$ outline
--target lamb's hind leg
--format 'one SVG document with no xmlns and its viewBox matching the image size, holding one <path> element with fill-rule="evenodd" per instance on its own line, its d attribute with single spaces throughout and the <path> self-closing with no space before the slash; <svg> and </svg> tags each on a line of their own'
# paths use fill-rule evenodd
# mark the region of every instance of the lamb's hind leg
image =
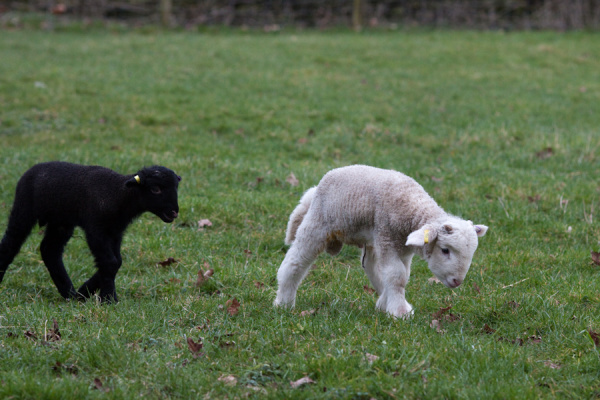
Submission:
<svg viewBox="0 0 600 400">
<path fill-rule="evenodd" d="M 76 298 L 77 293 L 74 288 L 71 280 L 65 268 L 62 258 L 65 245 L 72 236 L 74 228 L 70 227 L 59 226 L 48 224 L 45 231 L 45 236 L 41 243 L 40 248 L 42 258 L 49 272 L 51 277 L 59 292 L 63 298 Z"/>
<path fill-rule="evenodd" d="M 300 284 L 308 273 L 313 262 L 316 258 L 324 249 L 326 244 L 324 235 L 316 230 L 305 228 L 311 224 L 302 225 L 298 231 L 294 241 L 287 253 L 277 273 L 278 283 L 278 289 L 276 298 L 274 304 L 278 306 L 286 306 L 293 307 L 295 302 L 296 293 Z"/>
<path fill-rule="evenodd" d="M 21 196 L 16 198 L 14 206 L 9 219 L 8 226 L 0 244 L 0 283 L 2 281 L 6 271 L 20 250 L 23 244 L 29 235 L 36 221 L 31 212 L 30 200 Z"/>
</svg>

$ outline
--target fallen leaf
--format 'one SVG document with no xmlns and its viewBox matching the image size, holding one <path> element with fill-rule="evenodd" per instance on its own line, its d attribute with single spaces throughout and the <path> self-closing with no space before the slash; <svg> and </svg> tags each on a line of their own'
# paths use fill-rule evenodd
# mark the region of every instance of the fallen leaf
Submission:
<svg viewBox="0 0 600 400">
<path fill-rule="evenodd" d="M 304 377 L 299 379 L 300 380 L 294 381 L 290 381 L 290 384 L 293 389 L 294 387 L 294 389 L 306 384 L 310 384 L 317 383 L 309 377 L 307 376 Z"/>
<path fill-rule="evenodd" d="M 298 180 L 293 173 L 289 173 L 291 174 L 286 178 L 286 182 L 287 182 L 292 186 L 294 187 L 299 185 L 299 181 Z"/>
<path fill-rule="evenodd" d="M 158 265 L 165 267 L 179 262 L 180 261 L 173 258 L 174 257 L 170 257 L 165 260 L 160 262 L 158 262 Z"/>
<path fill-rule="evenodd" d="M 529 202 L 533 203 L 538 202 L 541 198 L 542 197 L 538 194 L 534 195 L 536 196 L 529 196 L 527 197 L 529 201 Z"/>
<path fill-rule="evenodd" d="M 588 332 L 596 347 L 600 347 L 600 334 L 591 330 L 588 330 Z"/>
<path fill-rule="evenodd" d="M 102 382 L 99 378 L 95 378 L 93 382 L 94 384 L 94 388 L 101 391 L 105 392 L 109 392 L 110 390 L 110 388 L 106 387 L 104 387 Z"/>
<path fill-rule="evenodd" d="M 223 375 L 218 378 L 218 381 L 222 382 L 226 385 L 231 386 L 233 386 L 237 384 L 237 379 L 235 376 L 231 375 Z"/>
<path fill-rule="evenodd" d="M 257 289 L 261 289 L 264 288 L 264 284 L 262 282 L 256 281 L 255 280 L 254 285 Z"/>
<path fill-rule="evenodd" d="M 206 322 L 198 326 L 196 326 L 196 329 L 201 330 L 209 329 L 210 327 L 210 320 L 207 319 Z"/>
<path fill-rule="evenodd" d="M 62 364 L 61 362 L 57 361 L 52 367 L 53 370 L 57 372 L 65 371 L 73 375 L 77 375 L 78 373 L 78 369 L 76 365 L 72 364 Z"/>
<path fill-rule="evenodd" d="M 207 269 L 206 272 L 204 269 L 200 268 L 197 274 L 196 287 L 200 287 L 204 285 L 208 280 L 209 278 L 213 276 L 215 270 L 211 269 Z M 205 267 L 209 267 L 209 265 L 206 261 L 204 264 Z"/>
<path fill-rule="evenodd" d="M 434 284 L 439 283 L 441 284 L 442 282 L 436 277 L 434 276 L 430 278 L 429 277 L 428 282 L 430 284 Z"/>
<path fill-rule="evenodd" d="M 203 348 L 203 344 L 202 341 L 198 342 L 196 342 L 191 338 L 188 337 L 187 340 L 188 347 L 189 349 L 192 353 L 194 358 L 197 358 L 203 356 L 203 353 L 199 351 Z"/>
<path fill-rule="evenodd" d="M 440 321 L 436 319 L 433 319 L 430 324 L 431 329 L 432 328 L 435 328 L 438 333 L 443 334 L 445 333 L 445 330 L 443 329 Z"/>
<path fill-rule="evenodd" d="M 483 332 L 487 334 L 492 334 L 496 332 L 496 330 L 492 328 L 486 323 L 485 323 L 483 328 Z"/>
<path fill-rule="evenodd" d="M 300 313 L 301 318 L 302 317 L 312 315 L 316 313 L 317 311 L 317 309 L 313 309 L 311 310 L 305 310 Z"/>
<path fill-rule="evenodd" d="M 210 227 L 212 226 L 212 222 L 210 220 L 206 219 L 202 219 L 198 221 L 198 226 L 199 230 L 203 230 L 204 227 Z"/>
<path fill-rule="evenodd" d="M 545 361 L 544 364 L 545 365 L 550 368 L 555 369 L 559 369 L 562 367 L 559 364 L 553 363 L 549 361 Z"/>
<path fill-rule="evenodd" d="M 367 285 L 364 285 L 363 288 L 366 293 L 371 294 L 375 293 L 375 289 L 372 288 Z"/>
<path fill-rule="evenodd" d="M 444 308 L 441 307 L 438 311 L 433 314 L 432 313 L 432 318 L 435 319 L 439 319 L 447 312 L 452 308 L 452 305 L 449 306 Z"/>
<path fill-rule="evenodd" d="M 541 150 L 536 153 L 536 157 L 539 159 L 546 159 L 552 156 L 553 154 L 553 148 L 551 147 L 547 147 Z"/>
<path fill-rule="evenodd" d="M 479 286 L 474 282 L 473 283 L 473 289 L 479 294 L 481 293 L 480 290 Z"/>
<path fill-rule="evenodd" d="M 445 315 L 442 317 L 444 321 L 451 322 L 455 321 L 460 319 L 460 316 L 456 314 L 448 313 L 450 314 Z"/>
<path fill-rule="evenodd" d="M 28 330 L 24 332 L 25 337 L 32 340 L 37 340 L 37 335 L 33 332 Z"/>
<path fill-rule="evenodd" d="M 521 306 L 520 305 L 520 304 L 514 301 L 508 301 L 510 302 L 506 302 L 505 305 L 509 306 L 515 309 Z"/>
<path fill-rule="evenodd" d="M 241 306 L 239 302 L 236 298 L 232 298 L 234 299 L 227 300 L 226 304 L 227 308 L 227 312 L 232 316 L 238 314 L 240 306 Z"/>
<path fill-rule="evenodd" d="M 433 176 L 432 175 L 431 180 L 434 182 L 438 183 L 443 181 L 443 178 L 440 178 Z"/>
<path fill-rule="evenodd" d="M 299 138 L 297 142 L 299 144 L 306 144 L 308 141 L 308 139 L 306 138 Z"/>
<path fill-rule="evenodd" d="M 246 255 L 246 256 L 250 256 L 252 255 L 252 251 L 248 249 L 245 249 L 243 250 Z"/>
<path fill-rule="evenodd" d="M 45 341 L 57 341 L 61 340 L 61 334 L 60 334 L 57 321 L 53 319 L 53 329 L 49 329 L 44 338 Z"/>
<path fill-rule="evenodd" d="M 537 336 L 533 335 L 529 337 L 528 336 L 528 340 L 532 343 L 541 343 L 542 341 L 542 340 L 541 336 Z"/>
<path fill-rule="evenodd" d="M 378 359 L 379 359 L 379 356 L 368 353 L 365 353 L 365 357 L 368 362 L 371 363 L 372 363 Z"/>
<path fill-rule="evenodd" d="M 219 346 L 222 348 L 226 348 L 235 346 L 235 341 L 221 341 L 220 343 L 219 341 Z"/>
<path fill-rule="evenodd" d="M 591 251 L 591 256 L 592 260 L 595 265 L 600 265 L 600 252 L 597 252 Z"/>
</svg>

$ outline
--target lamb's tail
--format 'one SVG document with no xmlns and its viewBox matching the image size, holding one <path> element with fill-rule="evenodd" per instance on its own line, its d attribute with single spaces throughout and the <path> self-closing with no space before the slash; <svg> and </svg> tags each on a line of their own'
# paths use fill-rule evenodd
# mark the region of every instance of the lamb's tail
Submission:
<svg viewBox="0 0 600 400">
<path fill-rule="evenodd" d="M 296 233 L 300 225 L 310 206 L 316 191 L 316 187 L 312 187 L 306 191 L 300 200 L 299 204 L 294 210 L 291 215 L 288 223 L 285 241 L 286 244 L 289 245 L 295 240 Z"/>
</svg>

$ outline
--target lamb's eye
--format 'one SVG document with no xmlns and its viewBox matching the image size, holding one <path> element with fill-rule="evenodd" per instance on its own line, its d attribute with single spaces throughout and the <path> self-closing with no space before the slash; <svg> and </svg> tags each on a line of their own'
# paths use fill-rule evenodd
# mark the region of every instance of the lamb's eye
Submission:
<svg viewBox="0 0 600 400">
<path fill-rule="evenodd" d="M 443 254 L 447 254 L 446 255 L 450 253 L 449 249 L 445 248 L 443 248 L 441 249 Z"/>
<path fill-rule="evenodd" d="M 151 188 L 151 193 L 157 195 L 162 193 L 161 189 L 159 188 L 161 187 L 156 186 Z"/>
</svg>

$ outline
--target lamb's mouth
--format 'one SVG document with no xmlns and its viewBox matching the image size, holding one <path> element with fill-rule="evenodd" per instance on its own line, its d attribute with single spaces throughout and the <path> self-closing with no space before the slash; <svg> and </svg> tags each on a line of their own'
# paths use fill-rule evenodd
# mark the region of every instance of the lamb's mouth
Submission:
<svg viewBox="0 0 600 400">
<path fill-rule="evenodd" d="M 162 213 L 162 214 L 160 217 L 164 222 L 169 223 L 173 222 L 176 217 L 177 217 L 177 213 L 173 212 L 164 212 L 166 213 Z"/>
</svg>

